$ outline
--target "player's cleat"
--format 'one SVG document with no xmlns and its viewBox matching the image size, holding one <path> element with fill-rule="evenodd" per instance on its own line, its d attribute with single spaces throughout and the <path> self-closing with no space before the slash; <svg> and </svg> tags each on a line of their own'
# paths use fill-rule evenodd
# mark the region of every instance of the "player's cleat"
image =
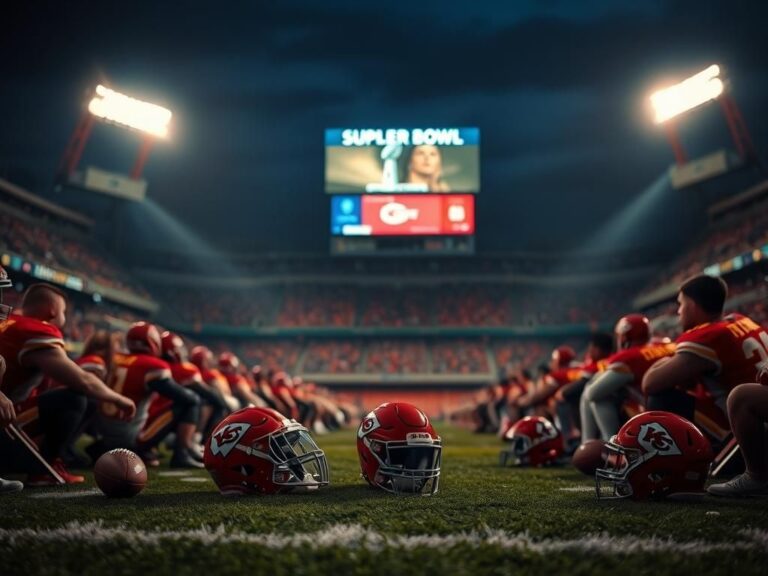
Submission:
<svg viewBox="0 0 768 576">
<path fill-rule="evenodd" d="M 728 497 L 740 497 L 754 495 L 768 495 L 768 481 L 760 481 L 753 479 L 746 471 L 742 474 L 737 476 L 726 482 L 712 485 L 707 488 L 708 493 L 715 496 Z"/>
<path fill-rule="evenodd" d="M 46 473 L 44 474 L 30 474 L 27 480 L 24 484 L 28 487 L 39 487 L 56 486 L 61 485 L 52 474 Z M 53 470 L 64 480 L 66 484 L 79 484 L 85 482 L 85 477 L 80 475 L 73 474 L 67 471 L 62 460 L 58 459 L 52 465 Z"/>
<path fill-rule="evenodd" d="M 160 456 L 158 450 L 154 448 L 152 448 L 141 452 L 137 452 L 138 456 L 142 459 L 146 467 L 151 468 L 156 468 L 160 466 Z"/>
<path fill-rule="evenodd" d="M 7 480 L 0 478 L 0 494 L 4 494 L 17 492 L 23 490 L 24 486 L 23 482 L 12 480 Z"/>
<path fill-rule="evenodd" d="M 170 463 L 170 467 L 176 469 L 200 469 L 204 468 L 203 463 L 198 461 L 184 451 L 177 451 L 173 456 Z"/>
</svg>

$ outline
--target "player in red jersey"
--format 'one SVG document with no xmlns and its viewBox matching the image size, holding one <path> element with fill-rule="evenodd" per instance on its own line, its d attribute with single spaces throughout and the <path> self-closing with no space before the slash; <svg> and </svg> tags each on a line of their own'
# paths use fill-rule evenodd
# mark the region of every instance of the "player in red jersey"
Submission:
<svg viewBox="0 0 768 576">
<path fill-rule="evenodd" d="M 238 400 L 233 396 L 226 378 L 218 369 L 214 367 L 214 356 L 210 349 L 204 346 L 200 345 L 194 347 L 191 351 L 189 358 L 190 362 L 196 365 L 201 372 L 201 376 L 204 382 L 213 388 L 217 390 L 224 399 L 230 412 L 239 409 L 240 405 Z M 203 407 L 203 419 L 206 419 L 205 412 L 207 408 Z"/>
<path fill-rule="evenodd" d="M 266 407 L 266 403 L 254 392 L 248 379 L 240 373 L 240 361 L 236 355 L 230 352 L 224 352 L 219 355 L 218 362 L 219 369 L 226 379 L 232 393 L 239 401 L 241 407 L 246 407 L 250 405 L 257 407 Z"/>
<path fill-rule="evenodd" d="M 127 418 L 134 416 L 136 407 L 131 399 L 108 387 L 94 375 L 85 371 L 67 357 L 60 328 L 66 323 L 66 298 L 60 290 L 47 284 L 34 284 L 28 288 L 22 300 L 20 313 L 0 322 L 0 355 L 6 359 L 7 370 L 0 389 L 0 404 L 9 402 L 15 406 L 0 422 L 2 427 L 15 420 L 18 408 L 35 394 L 39 421 L 43 437 L 40 447 L 41 454 L 68 483 L 84 482 L 84 477 L 69 474 L 64 467 L 61 457 L 64 449 L 71 441 L 80 426 L 87 408 L 87 397 L 115 404 Z M 30 475 L 27 484 L 36 486 L 58 484 L 52 475 Z M 64 386 L 37 394 L 38 389 L 46 377 Z"/>
<path fill-rule="evenodd" d="M 768 359 L 768 333 L 748 317 L 738 314 L 723 315 L 723 307 L 728 292 L 724 279 L 702 275 L 690 279 L 681 286 L 678 296 L 678 314 L 683 333 L 677 340 L 675 356 L 659 361 L 650 368 L 643 379 L 643 390 L 648 396 L 648 409 L 672 411 L 691 420 L 716 439 L 722 440 L 730 431 L 726 408 L 727 395 L 736 385 L 753 381 L 759 363 Z"/>
<path fill-rule="evenodd" d="M 138 322 L 131 326 L 126 335 L 126 343 L 129 353 L 115 355 L 114 368 L 110 377 L 110 387 L 133 399 L 137 406 L 136 415 L 128 422 L 115 419 L 120 409 L 111 403 L 104 403 L 100 408 L 97 427 L 101 438 L 87 450 L 90 456 L 96 457 L 102 452 L 115 448 L 126 448 L 143 452 L 151 450 L 156 445 L 157 437 L 142 437 L 141 432 L 147 420 L 149 404 L 154 393 L 169 398 L 173 404 L 174 426 L 178 435 L 170 467 L 187 468 L 201 468 L 201 464 L 189 454 L 194 449 L 193 439 L 198 419 L 200 401 L 196 394 L 174 382 L 169 364 L 161 359 L 161 335 L 154 325 L 144 322 Z"/>
<path fill-rule="evenodd" d="M 0 322 L 4 321 L 10 316 L 12 309 L 10 306 L 3 304 L 3 290 L 12 287 L 12 283 L 7 274 L 4 268 L 0 265 Z M 5 428 L 7 424 L 13 421 L 15 416 L 14 404 L 0 391 L 0 429 Z M 6 480 L 0 477 L 0 494 L 17 492 L 23 489 L 23 483 L 15 480 Z M 2 383 L 6 368 L 6 364 L 4 358 L 0 354 L 0 390 L 2 390 Z"/>
<path fill-rule="evenodd" d="M 561 346 L 553 350 L 550 362 L 550 372 L 543 376 L 537 387 L 518 399 L 515 404 L 519 408 L 526 410 L 530 414 L 545 415 L 552 419 L 552 408 L 550 402 L 559 389 L 580 379 L 582 374 L 583 364 L 576 361 L 576 354 L 570 346 Z"/>
<path fill-rule="evenodd" d="M 614 349 L 613 337 L 609 334 L 603 332 L 592 334 L 587 350 L 585 359 L 577 379 L 559 388 L 555 395 L 556 405 L 555 409 L 557 417 L 556 422 L 557 426 L 561 430 L 566 441 L 566 452 L 570 453 L 578 447 L 581 427 L 580 418 L 580 400 L 586 385 L 604 367 L 606 359 L 613 353 Z"/>
<path fill-rule="evenodd" d="M 582 441 L 601 438 L 607 442 L 621 427 L 621 406 L 627 402 L 636 407 L 642 406 L 643 401 L 641 387 L 643 376 L 656 361 L 674 355 L 675 345 L 670 343 L 650 343 L 650 324 L 648 318 L 639 314 L 631 314 L 621 318 L 616 325 L 615 333 L 618 352 L 607 359 L 605 368 L 587 384 L 582 395 L 580 408 L 582 427 Z"/>
<path fill-rule="evenodd" d="M 217 390 L 206 384 L 202 378 L 199 368 L 194 364 L 187 361 L 188 357 L 187 350 L 183 340 L 180 336 L 171 332 L 164 332 L 161 337 L 162 357 L 169 364 L 173 380 L 178 384 L 195 393 L 200 399 L 202 405 L 209 406 L 208 417 L 212 422 L 212 426 L 218 423 L 227 414 L 228 410 L 226 403 Z M 153 445 L 157 444 L 174 429 L 176 422 L 173 400 L 167 397 L 159 395 L 152 400 L 149 408 L 147 421 L 139 437 L 140 442 Z M 195 447 L 191 455 L 202 462 L 202 452 Z M 201 433 L 201 439 L 208 437 Z M 206 421 L 201 428 L 206 429 Z"/>
</svg>

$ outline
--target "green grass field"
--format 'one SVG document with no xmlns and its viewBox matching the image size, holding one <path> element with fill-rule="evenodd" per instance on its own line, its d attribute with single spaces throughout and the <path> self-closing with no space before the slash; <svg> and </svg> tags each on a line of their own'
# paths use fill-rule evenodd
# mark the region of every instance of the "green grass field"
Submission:
<svg viewBox="0 0 768 576">
<path fill-rule="evenodd" d="M 360 479 L 352 430 L 318 438 L 331 466 L 332 486 L 315 493 L 273 497 L 221 498 L 204 470 L 188 474 L 203 481 L 192 482 L 163 475 L 164 467 L 152 472 L 145 492 L 130 500 L 109 500 L 97 493 L 80 494 L 96 488 L 90 476 L 87 485 L 53 490 L 29 490 L 0 499 L 0 574 L 203 574 L 414 574 L 541 574 L 540 570 L 585 574 L 625 571 L 653 574 L 688 573 L 766 574 L 768 558 L 768 499 L 722 500 L 707 498 L 697 502 L 597 502 L 591 480 L 570 468 L 538 470 L 501 469 L 497 466 L 500 441 L 440 425 L 445 445 L 440 493 L 432 498 L 396 497 L 370 489 Z M 65 498 L 50 498 L 51 493 L 70 495 Z"/>
</svg>

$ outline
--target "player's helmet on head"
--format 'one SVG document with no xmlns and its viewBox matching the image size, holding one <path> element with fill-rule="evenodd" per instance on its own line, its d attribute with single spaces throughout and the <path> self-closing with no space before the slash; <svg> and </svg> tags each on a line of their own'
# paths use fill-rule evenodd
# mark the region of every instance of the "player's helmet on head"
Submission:
<svg viewBox="0 0 768 576">
<path fill-rule="evenodd" d="M 3 304 L 3 289 L 9 289 L 12 287 L 12 283 L 5 270 L 1 265 L 0 267 L 0 321 L 5 320 L 9 317 L 12 311 L 12 307 L 8 305 Z"/>
<path fill-rule="evenodd" d="M 643 343 L 647 343 L 650 339 L 650 323 L 648 318 L 641 314 L 631 314 L 621 317 L 615 327 L 615 332 L 617 339 L 619 348 L 624 348 L 632 344 Z"/>
<path fill-rule="evenodd" d="M 218 358 L 218 365 L 220 370 L 231 373 L 236 373 L 239 367 L 240 363 L 238 357 L 234 354 L 230 352 L 222 352 Z"/>
<path fill-rule="evenodd" d="M 126 346 L 131 353 L 138 354 L 147 354 L 160 357 L 162 349 L 161 336 L 159 331 L 153 324 L 141 321 L 133 324 L 126 333 Z"/>
<path fill-rule="evenodd" d="M 652 411 L 639 414 L 625 423 L 614 437 L 606 444 L 603 454 L 605 466 L 595 471 L 597 498 L 627 498 L 642 499 L 655 498 L 679 494 L 703 493 L 713 456 L 710 444 L 696 426 L 684 418 L 670 412 Z"/>
<path fill-rule="evenodd" d="M 192 348 L 190 355 L 189 360 L 201 370 L 210 367 L 210 364 L 213 360 L 213 354 L 210 349 L 201 345 L 199 345 Z"/>
<path fill-rule="evenodd" d="M 162 355 L 173 362 L 180 363 L 186 359 L 187 355 L 186 347 L 182 338 L 178 334 L 167 331 L 161 335 Z"/>
<path fill-rule="evenodd" d="M 226 495 L 249 494 L 272 494 L 288 492 L 297 489 L 310 490 L 329 484 L 329 474 L 327 461 L 323 451 L 317 446 L 306 428 L 294 420 L 289 420 L 277 411 L 267 408 L 245 408 L 229 415 L 218 424 L 205 444 L 204 463 L 221 493 Z"/>
<path fill-rule="evenodd" d="M 574 350 L 569 346 L 561 346 L 552 351 L 552 360 L 555 362 L 557 366 L 563 368 L 568 366 L 576 359 L 576 354 Z"/>
<path fill-rule="evenodd" d="M 537 467 L 553 463 L 564 453 L 563 439 L 559 431 L 550 421 L 545 418 L 537 416 L 528 416 L 519 420 L 507 430 L 502 439 L 509 443 L 509 447 L 500 453 L 500 464 L 504 466 L 509 464 L 519 466 L 532 466 Z"/>
<path fill-rule="evenodd" d="M 392 493 L 433 495 L 438 492 L 441 463 L 442 442 L 425 413 L 412 404 L 399 402 L 381 404 L 363 418 L 357 433 L 357 446 L 362 475 L 370 485 Z"/>
</svg>

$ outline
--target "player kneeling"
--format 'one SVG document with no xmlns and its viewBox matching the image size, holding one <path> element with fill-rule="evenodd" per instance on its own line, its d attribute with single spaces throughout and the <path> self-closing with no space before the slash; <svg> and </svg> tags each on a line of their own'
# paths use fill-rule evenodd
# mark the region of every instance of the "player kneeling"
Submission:
<svg viewBox="0 0 768 576">
<path fill-rule="evenodd" d="M 194 433 L 197 425 L 200 401 L 195 393 L 174 382 L 168 363 L 160 358 L 162 347 L 160 333 L 154 325 L 144 322 L 138 322 L 131 326 L 126 335 L 126 344 L 130 354 L 116 354 L 114 361 L 114 368 L 110 377 L 110 387 L 132 399 L 137 406 L 136 416 L 127 422 L 117 420 L 118 410 L 113 404 L 106 403 L 101 406 L 97 424 L 100 439 L 86 450 L 94 460 L 104 452 L 116 448 L 125 448 L 137 451 L 140 455 L 153 449 L 163 439 L 158 435 L 143 438 L 141 434 L 147 420 L 149 403 L 155 393 L 167 398 L 172 402 L 172 419 L 168 430 L 173 429 L 176 433 L 176 444 L 171 462 L 171 467 L 186 468 L 201 468 L 202 464 L 194 458 Z"/>
<path fill-rule="evenodd" d="M 270 408 L 246 408 L 231 414 L 218 424 L 205 445 L 204 464 L 223 495 L 276 494 L 299 490 L 314 490 L 329 483 L 328 464 L 324 453 L 316 444 L 305 427 Z"/>
<path fill-rule="evenodd" d="M 441 463 L 442 443 L 425 413 L 409 403 L 398 402 L 382 404 L 364 417 L 357 432 L 357 448 L 363 477 L 371 486 L 396 494 L 414 494 L 433 495 L 438 492 Z"/>
</svg>

